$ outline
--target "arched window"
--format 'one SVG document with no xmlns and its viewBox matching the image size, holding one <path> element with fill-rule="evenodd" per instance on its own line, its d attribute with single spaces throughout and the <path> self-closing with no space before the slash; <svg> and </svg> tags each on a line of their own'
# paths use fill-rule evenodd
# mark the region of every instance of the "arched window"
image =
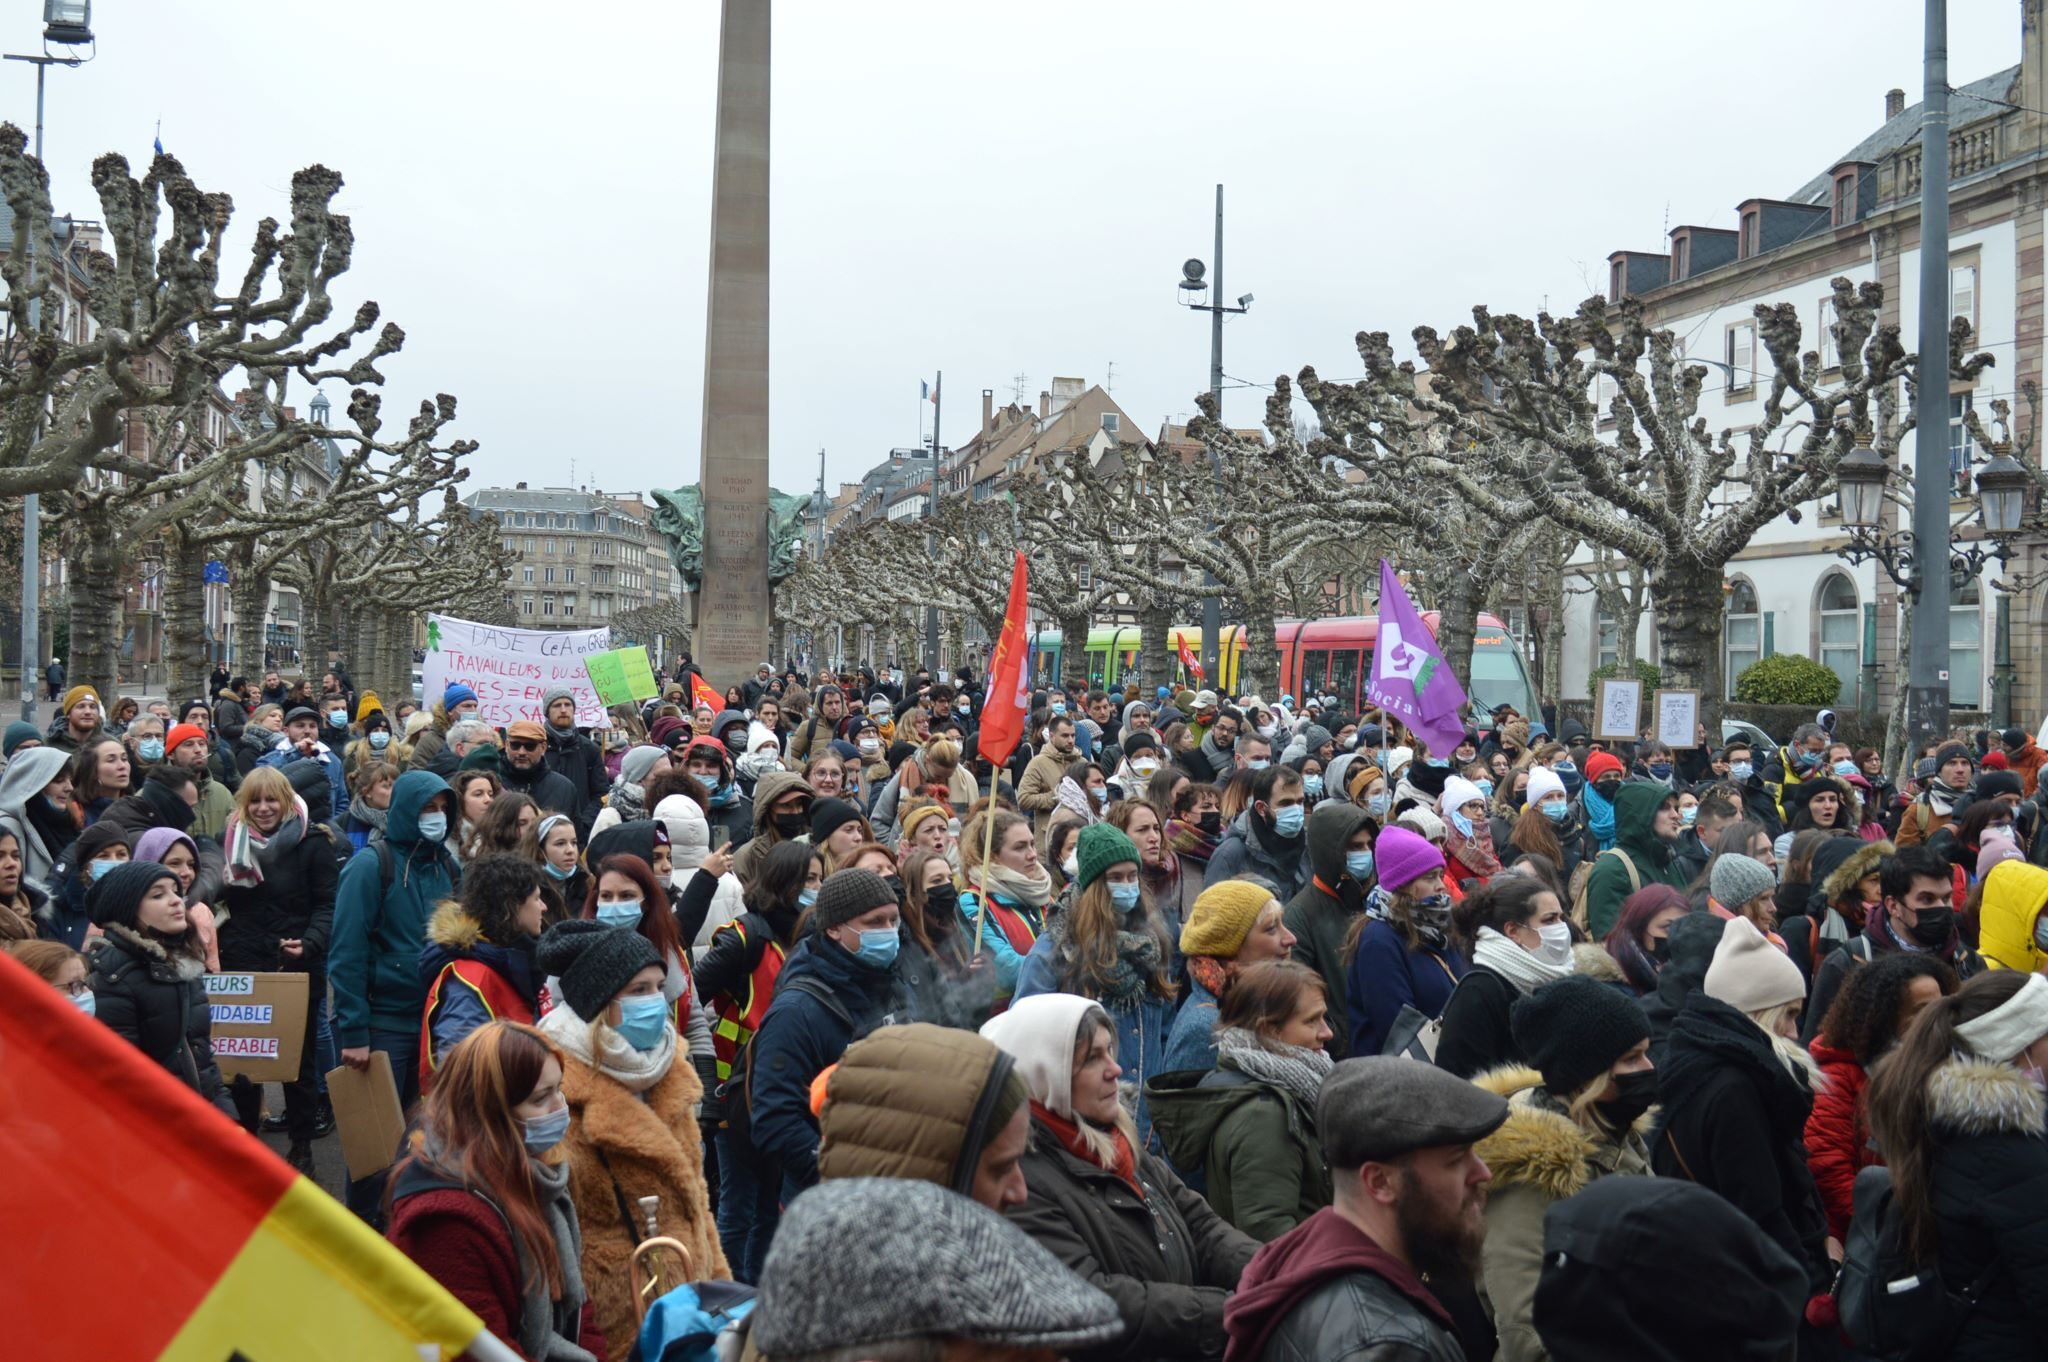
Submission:
<svg viewBox="0 0 2048 1362">
<path fill-rule="evenodd" d="M 1860 604 L 1855 584 L 1845 573 L 1833 572 L 1824 578 L 1817 594 L 1819 660 L 1836 674 L 1841 682 L 1840 703 L 1845 705 L 1857 702 L 1860 671 Z"/>
<path fill-rule="evenodd" d="M 1761 659 L 1762 619 L 1754 586 L 1746 579 L 1738 578 L 1731 583 L 1726 599 L 1724 622 L 1724 680 L 1727 698 L 1733 698 L 1735 683 L 1741 672 Z"/>
<path fill-rule="evenodd" d="M 1954 592 L 1951 599 L 1949 681 L 1950 702 L 1953 707 L 1975 709 L 1983 706 L 1982 623 L 1982 596 L 1978 581 L 1970 580 Z"/>
</svg>

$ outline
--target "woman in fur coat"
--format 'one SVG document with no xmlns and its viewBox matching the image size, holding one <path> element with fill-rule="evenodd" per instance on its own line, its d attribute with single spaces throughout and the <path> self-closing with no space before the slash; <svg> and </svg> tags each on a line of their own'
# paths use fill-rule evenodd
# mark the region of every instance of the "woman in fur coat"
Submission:
<svg viewBox="0 0 2048 1362">
<path fill-rule="evenodd" d="M 178 880 L 170 869 L 153 861 L 122 862 L 96 881 L 85 899 L 91 920 L 105 932 L 105 944 L 93 954 L 90 981 L 99 1020 L 231 1117 L 235 1115 L 210 1044 L 210 1010 L 203 983 L 206 966 L 196 934 L 188 919 Z"/>
</svg>

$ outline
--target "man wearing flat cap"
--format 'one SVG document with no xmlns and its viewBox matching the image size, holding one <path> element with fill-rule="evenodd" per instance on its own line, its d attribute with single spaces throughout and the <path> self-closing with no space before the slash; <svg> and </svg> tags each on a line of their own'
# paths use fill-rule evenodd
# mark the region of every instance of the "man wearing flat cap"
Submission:
<svg viewBox="0 0 2048 1362">
<path fill-rule="evenodd" d="M 1507 1102 L 1426 1062 L 1376 1056 L 1344 1060 L 1324 1079 L 1317 1101 L 1317 1128 L 1334 1189 L 1334 1203 L 1260 1250 L 1247 1267 L 1225 1312 L 1226 1362 L 1309 1362 L 1330 1358 L 1396 1356 L 1426 1362 L 1464 1362 L 1452 1314 L 1440 1297 L 1447 1289 L 1465 1293 L 1478 1265 L 1484 1230 L 1484 1188 L 1491 1175 L 1472 1147 L 1505 1122 Z"/>
</svg>

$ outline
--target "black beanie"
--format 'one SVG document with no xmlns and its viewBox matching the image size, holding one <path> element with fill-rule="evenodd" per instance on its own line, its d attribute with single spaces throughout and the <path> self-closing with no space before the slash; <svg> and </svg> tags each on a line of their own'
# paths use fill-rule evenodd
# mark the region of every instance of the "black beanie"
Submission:
<svg viewBox="0 0 2048 1362">
<path fill-rule="evenodd" d="M 1618 989 L 1583 975 L 1570 975 L 1545 985 L 1514 1001 L 1511 1012 L 1511 1034 L 1516 1045 L 1543 1076 L 1544 1086 L 1554 1096 L 1568 1097 L 1613 1066 L 1630 1049 L 1650 1036 L 1647 1020 L 1639 1003 Z"/>
<path fill-rule="evenodd" d="M 569 919 L 553 925 L 539 939 L 536 961 L 546 973 L 560 978 L 563 998 L 577 1016 L 587 1022 L 594 1021 L 643 968 L 663 965 L 655 947 L 633 928 L 609 925 L 593 919 Z"/>
<path fill-rule="evenodd" d="M 2023 786 L 2020 774 L 2014 771 L 1987 770 L 1979 773 L 1976 779 L 1976 792 L 1978 799 L 1988 799 L 2003 795 L 2010 795 L 2017 798 L 2023 795 Z"/>
<path fill-rule="evenodd" d="M 848 823 L 859 819 L 861 814 L 857 806 L 846 800 L 835 798 L 827 798 L 817 802 L 810 812 L 810 837 L 813 845 L 821 846 L 836 830 Z"/>
<path fill-rule="evenodd" d="M 177 880 L 175 874 L 162 864 L 152 861 L 129 861 L 118 864 L 91 885 L 86 897 L 86 907 L 91 923 L 102 928 L 116 924 L 131 928 L 136 926 L 140 904 L 151 886 L 159 879 Z"/>
<path fill-rule="evenodd" d="M 812 911 L 815 926 L 821 932 L 845 923 L 883 906 L 897 906 L 897 895 L 882 877 L 869 870 L 849 868 L 836 871 L 824 880 Z"/>
</svg>

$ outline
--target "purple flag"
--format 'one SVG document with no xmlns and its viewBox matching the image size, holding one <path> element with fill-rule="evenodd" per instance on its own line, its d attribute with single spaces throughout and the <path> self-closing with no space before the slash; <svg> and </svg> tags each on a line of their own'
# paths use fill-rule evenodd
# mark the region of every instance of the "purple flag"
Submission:
<svg viewBox="0 0 2048 1362">
<path fill-rule="evenodd" d="M 1367 699 L 1425 739 L 1433 756 L 1449 757 L 1461 741 L 1465 728 L 1458 712 L 1467 702 L 1466 693 L 1443 658 L 1432 635 L 1388 562 L 1382 559 L 1377 635 Z"/>
</svg>

